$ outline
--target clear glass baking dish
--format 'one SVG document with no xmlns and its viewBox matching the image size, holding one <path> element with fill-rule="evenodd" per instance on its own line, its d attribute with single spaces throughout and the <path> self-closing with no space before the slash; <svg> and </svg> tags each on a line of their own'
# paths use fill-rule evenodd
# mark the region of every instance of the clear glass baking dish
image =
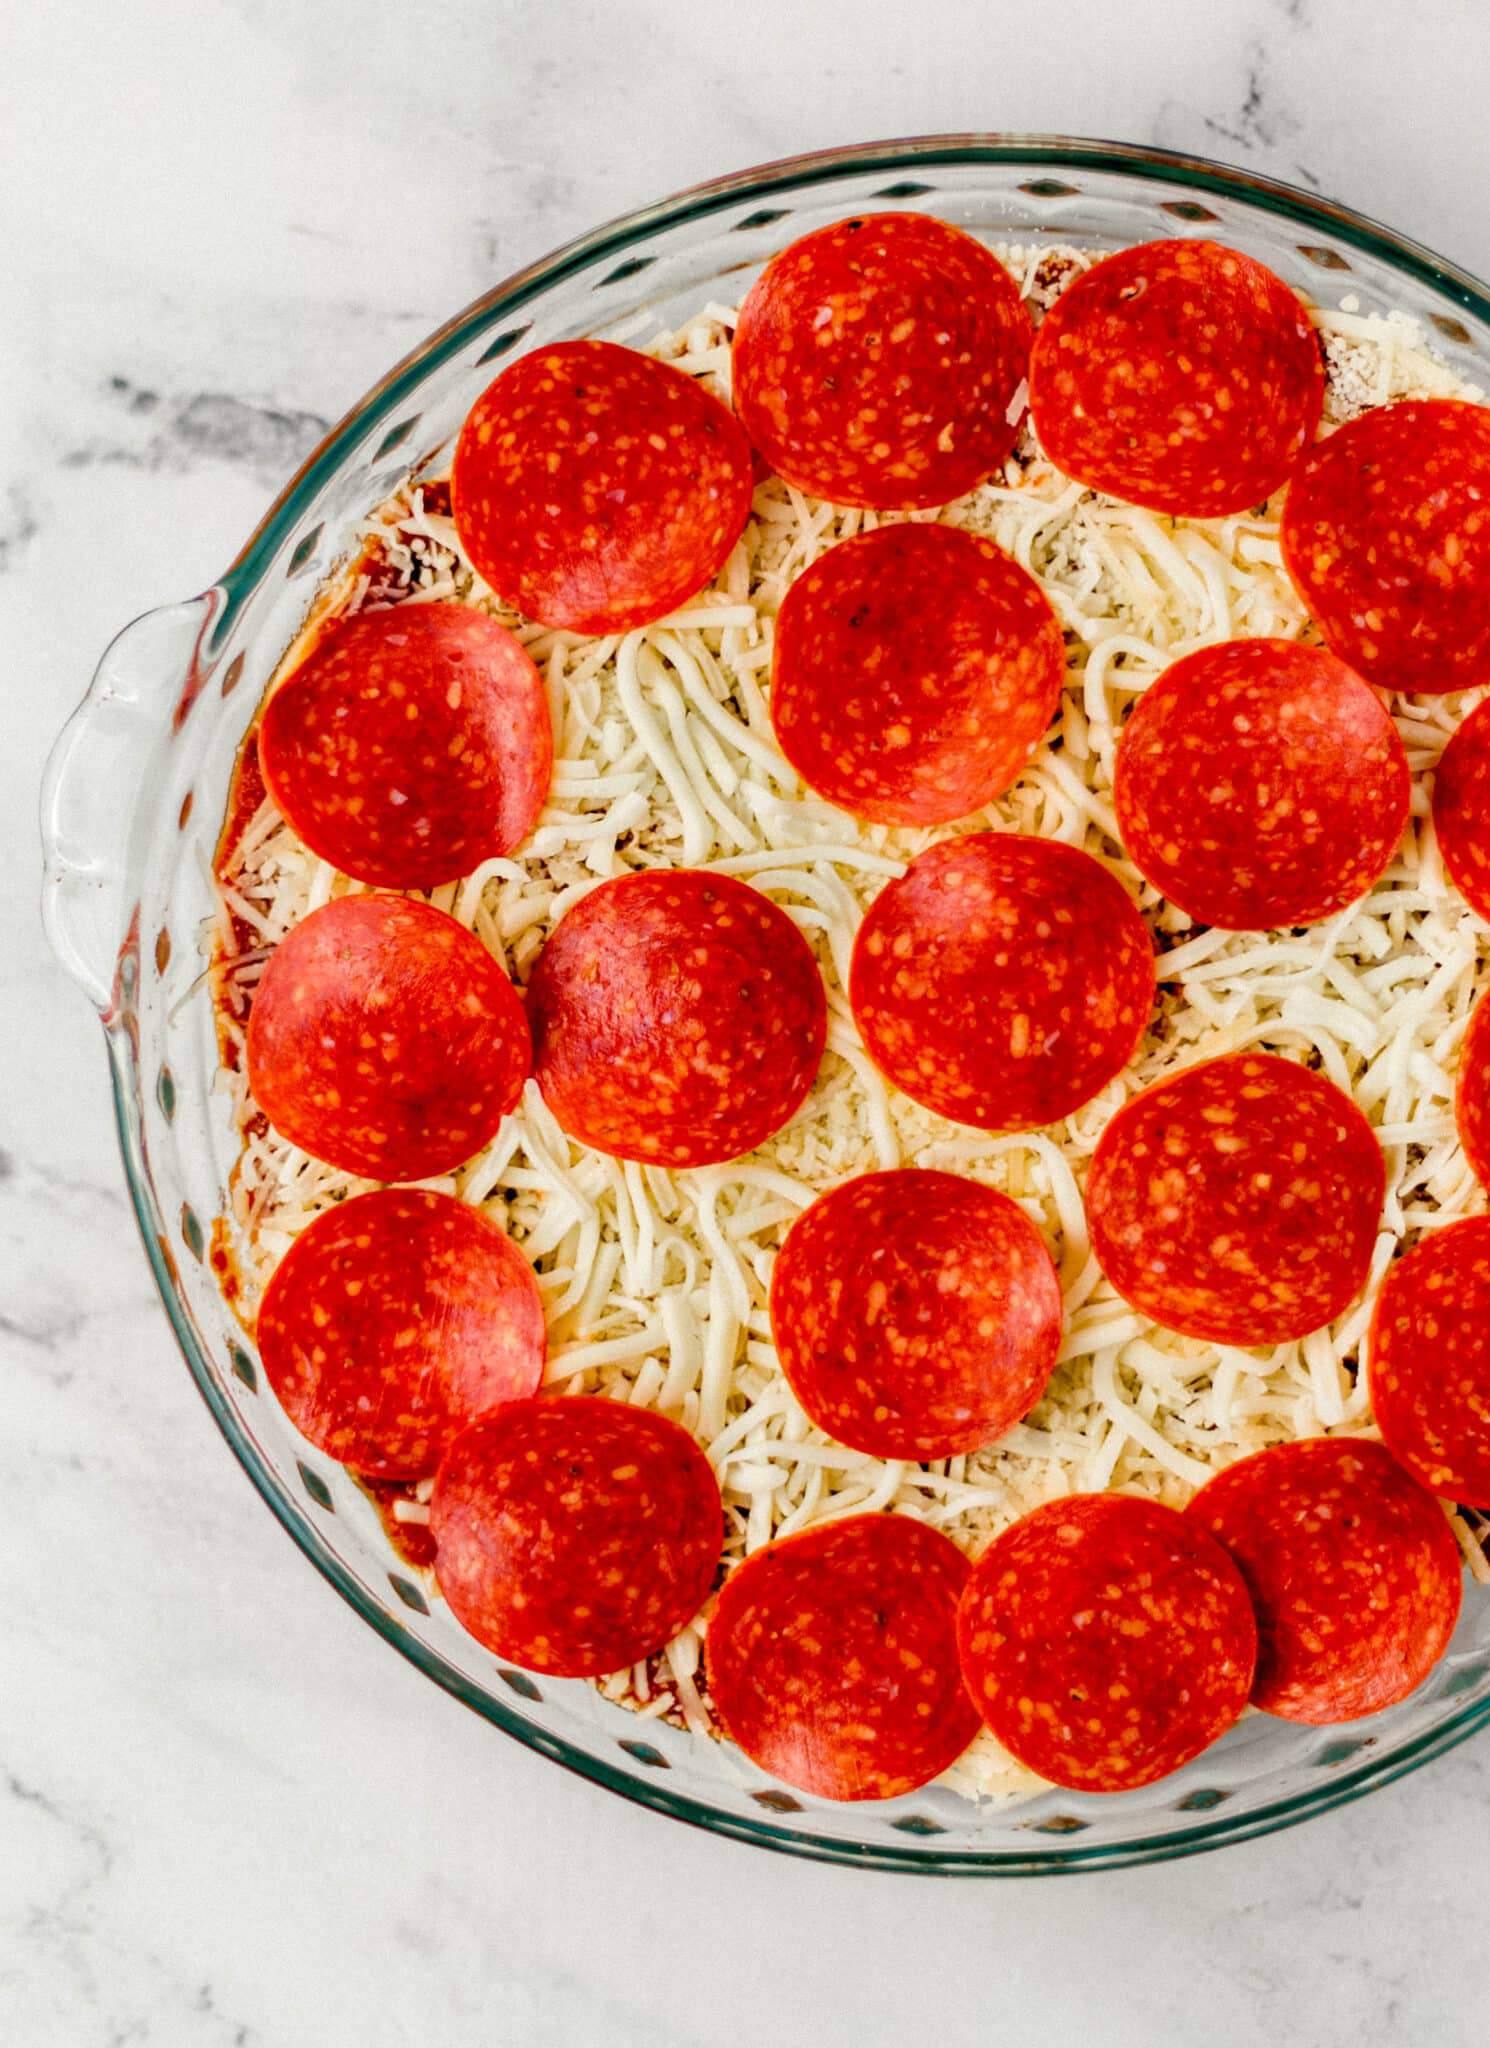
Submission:
<svg viewBox="0 0 1490 2048">
<path fill-rule="evenodd" d="M 358 1488 L 293 1434 L 215 1284 L 209 1241 L 236 1148 L 225 1097 L 211 1088 L 218 1050 L 196 936 L 210 909 L 208 878 L 236 753 L 262 689 L 363 514 L 449 438 L 502 359 L 544 341 L 619 330 L 643 310 L 668 323 L 712 299 L 737 300 L 768 255 L 798 234 L 857 209 L 906 207 L 935 213 L 991 240 L 1059 240 L 1103 249 L 1163 235 L 1209 234 L 1257 255 L 1309 296 L 1355 294 L 1363 311 L 1402 308 L 1424 321 L 1433 345 L 1458 372 L 1490 387 L 1490 288 L 1433 253 L 1329 201 L 1197 158 L 1056 137 L 951 136 L 882 143 L 794 158 L 701 186 L 605 226 L 521 271 L 440 328 L 354 407 L 289 483 L 223 577 L 201 596 L 142 617 L 115 639 L 55 748 L 44 781 L 45 917 L 56 954 L 102 1015 L 126 1173 L 146 1249 L 181 1352 L 224 1436 L 265 1502 L 312 1563 L 389 1644 L 498 1728 L 571 1769 L 658 1811 L 749 1842 L 841 1863 L 942 1874 L 1015 1875 L 1140 1863 L 1260 1835 L 1363 1794 L 1447 1750 L 1490 1719 L 1490 1594 L 1473 1590 L 1449 1657 L 1415 1697 L 1370 1721 L 1314 1730 L 1255 1715 L 1178 1776 L 1116 1799 L 1048 1792 L 1012 1806 L 976 1806 L 938 1789 L 883 1804 L 838 1806 L 777 1787 L 730 1750 L 630 1716 L 579 1681 L 555 1681 L 504 1668 L 423 1597 Z"/>
</svg>

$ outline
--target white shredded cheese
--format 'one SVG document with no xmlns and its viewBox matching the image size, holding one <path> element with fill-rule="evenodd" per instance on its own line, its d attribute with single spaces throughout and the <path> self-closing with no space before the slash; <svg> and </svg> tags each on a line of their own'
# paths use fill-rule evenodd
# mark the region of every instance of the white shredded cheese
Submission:
<svg viewBox="0 0 1490 2048">
<path fill-rule="evenodd" d="M 844 987 L 857 919 L 878 888 L 938 834 L 859 824 L 805 790 L 775 747 L 766 701 L 775 613 L 792 578 L 831 544 L 897 516 L 829 507 L 773 479 L 758 488 L 748 529 L 714 585 L 656 627 L 593 641 L 517 619 L 472 575 L 452 526 L 414 485 L 372 515 L 366 531 L 380 570 L 349 588 L 348 610 L 376 587 L 378 603 L 459 599 L 501 616 L 530 647 L 551 692 L 556 760 L 551 796 L 529 846 L 436 894 L 522 982 L 555 922 L 598 881 L 640 867 L 690 862 L 747 878 L 792 914 L 816 951 L 829 997 L 830 1043 L 812 1098 L 766 1146 L 730 1165 L 669 1174 L 588 1153 L 558 1129 L 534 1084 L 486 1152 L 439 1181 L 501 1220 L 534 1261 L 549 1311 L 551 1384 L 639 1401 L 676 1417 L 702 1440 L 724 1490 L 730 1561 L 777 1536 L 854 1510 L 896 1509 L 943 1529 L 970 1553 L 1038 1502 L 1086 1488 L 1119 1487 L 1181 1504 L 1211 1471 L 1266 1444 L 1370 1424 L 1360 1358 L 1370 1299 L 1305 1342 L 1252 1352 L 1188 1341 L 1148 1324 L 1113 1294 L 1090 1255 L 1080 1194 L 1094 1144 L 1113 1110 L 1138 1090 L 1194 1059 L 1255 1045 L 1308 1061 L 1354 1094 L 1386 1148 L 1389 1194 L 1372 1282 L 1415 1233 L 1484 1206 L 1453 1134 L 1452 1071 L 1471 1003 L 1490 978 L 1485 930 L 1443 879 L 1420 781 L 1405 843 L 1369 897 L 1325 924 L 1277 935 L 1196 931 L 1126 862 L 1111 811 L 1113 749 L 1131 701 L 1177 656 L 1224 637 L 1311 633 L 1279 560 L 1277 506 L 1205 524 L 1163 519 L 1083 491 L 1046 464 L 1026 427 L 1005 472 L 935 516 L 994 538 L 1041 583 L 1067 631 L 1068 675 L 1061 717 L 1006 797 L 952 830 L 1017 829 L 1083 846 L 1113 869 L 1140 903 L 1162 951 L 1160 1006 L 1132 1068 L 1066 1122 L 1043 1133 L 998 1138 L 935 1118 L 884 1083 L 862 1052 Z M 807 1422 L 779 1371 L 765 1312 L 771 1265 L 789 1222 L 813 1196 L 856 1172 L 905 1162 L 968 1173 L 1016 1198 L 1044 1232 L 1060 1267 L 1068 1318 L 1059 1367 L 1035 1412 L 989 1450 L 924 1466 L 871 1459 L 832 1443 Z M 316 904 L 360 887 L 310 855 L 265 803 L 240 835 L 221 897 L 256 942 L 217 981 L 227 1035 L 234 1044 L 263 952 Z M 365 1188 L 257 1128 L 248 1134 L 232 1201 L 249 1303 L 299 1231 L 328 1205 Z M 1328 420 L 1407 394 L 1462 392 L 1406 317 L 1318 313 L 1329 377 Z M 606 1681 L 606 1693 L 706 1730 L 709 1715 L 696 1687 L 702 1619 L 637 1681 Z M 732 311 L 710 306 L 682 331 L 648 344 L 727 398 Z M 1392 701 L 1414 770 L 1421 776 L 1464 714 L 1463 697 Z M 1091 259 L 1073 250 L 1003 250 L 1037 312 Z M 1010 1794 L 1032 1781 L 985 1737 L 948 1777 L 968 1793 Z"/>
</svg>

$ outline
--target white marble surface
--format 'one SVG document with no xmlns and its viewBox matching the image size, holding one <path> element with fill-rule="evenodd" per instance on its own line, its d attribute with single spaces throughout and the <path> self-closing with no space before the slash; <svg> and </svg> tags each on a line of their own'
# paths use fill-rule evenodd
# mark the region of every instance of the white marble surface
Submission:
<svg viewBox="0 0 1490 2048">
<path fill-rule="evenodd" d="M 1067 1884 L 931 1885 L 789 1863 L 675 1828 L 561 1774 L 493 1734 L 388 1652 L 309 1571 L 235 1470 L 173 1351 L 122 1198 L 95 1022 L 47 959 L 35 916 L 34 792 L 45 748 L 110 633 L 134 613 L 210 581 L 303 448 L 395 357 L 505 270 L 603 217 L 706 175 L 816 144 L 945 128 L 1063 129 L 1204 150 L 1336 193 L 1488 271 L 1490 28 L 1476 0 L 1027 0 L 690 0 L 313 0 L 56 0 L 0 10 L 0 641 L 5 664 L 0 753 L 0 1487 L 9 1526 L 0 1623 L 0 2038 L 18 2048 L 297 2048 L 300 2043 L 696 2044 L 1071 2039 L 1127 2048 L 1478 2042 L 1490 1972 L 1483 1936 L 1490 1745 L 1482 1741 L 1346 1813 L 1215 1858 Z"/>
</svg>

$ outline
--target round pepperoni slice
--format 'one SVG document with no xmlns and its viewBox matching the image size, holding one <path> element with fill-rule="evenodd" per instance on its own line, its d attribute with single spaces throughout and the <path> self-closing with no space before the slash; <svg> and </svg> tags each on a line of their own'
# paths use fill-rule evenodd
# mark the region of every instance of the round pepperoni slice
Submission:
<svg viewBox="0 0 1490 2048">
<path fill-rule="evenodd" d="M 1457 1544 L 1442 1510 L 1380 1443 L 1366 1439 L 1317 1438 L 1275 1446 L 1244 1459 L 1210 1479 L 1192 1499 L 1186 1517 L 1211 1532 L 1236 1560 L 1251 1596 L 1260 1636 L 1253 1704 L 1285 1719 L 1312 1725 L 1349 1721 L 1391 1706 L 1412 1692 L 1440 1659 L 1452 1635 L 1461 1601 L 1461 1569 Z"/>
<path fill-rule="evenodd" d="M 1096 1094 L 1128 1064 L 1141 1040 L 1155 1000 L 1155 971 L 1150 939 L 1137 909 L 1112 875 L 1085 852 L 1061 842 L 990 831 L 945 841 L 928 848 L 879 893 L 862 922 L 852 953 L 849 987 L 852 1010 L 870 1057 L 891 1081 L 924 1107 L 953 1120 L 991 1130 L 1034 1129 L 1068 1115 Z"/>
<path fill-rule="evenodd" d="M 293 1144 L 345 1172 L 385 1181 L 420 1179 L 449 1170 L 484 1146 L 518 1100 L 531 1063 L 531 1043 L 521 1000 L 498 964 L 469 930 L 444 913 L 414 899 L 366 895 L 337 899 L 314 911 L 274 949 L 255 994 L 246 1037 L 250 1092 L 270 1124 Z"/>
<path fill-rule="evenodd" d="M 725 1732 L 749 1758 L 780 1780 L 818 1796 L 838 1800 L 889 1799 L 914 1789 L 945 1772 L 971 1742 L 979 1725 L 959 1675 L 955 1633 L 957 1603 L 969 1572 L 967 1561 L 944 1534 L 903 1516 L 870 1514 L 840 1518 L 772 1543 L 749 1557 L 727 1577 L 708 1627 L 705 1646 L 707 1678 L 715 1712 Z"/>
<path fill-rule="evenodd" d="M 728 1161 L 762 1143 L 796 1111 L 812 1086 L 826 1040 L 826 999 L 812 951 L 792 921 L 766 897 L 733 878 L 687 869 L 637 873 L 602 883 L 562 918 L 540 953 L 527 991 L 537 1079 L 550 1110 L 569 1136 L 613 1155 L 669 1168 Z"/>
<path fill-rule="evenodd" d="M 1436 835 L 1448 875 L 1478 916 L 1490 923 L 1490 701 L 1478 705 L 1453 736 L 1440 759 L 1434 781 L 1432 811 Z"/>
<path fill-rule="evenodd" d="M 831 548 L 792 583 L 778 615 L 769 710 L 782 752 L 814 790 L 856 816 L 890 824 L 937 824 L 969 815 L 1005 791 L 1028 763 L 1057 710 L 1065 668 L 1063 634 L 1038 584 L 993 542 L 944 525 L 901 524 L 870 531 Z"/>
<path fill-rule="evenodd" d="M 292 828 L 314 853 L 361 880 L 391 888 L 426 889 L 465 874 L 490 857 L 510 854 L 530 833 L 544 804 L 552 772 L 552 739 L 544 682 L 514 635 L 482 612 L 454 604 L 428 603 L 360 614 L 336 626 L 270 698 L 258 735 L 259 756 L 267 789 Z"/>
<path fill-rule="evenodd" d="M 453 514 L 462 545 L 479 575 L 503 599 L 542 624 L 591 635 L 625 632 L 658 620 L 712 581 L 745 528 L 754 487 L 750 448 L 736 419 L 691 376 L 652 358 L 601 340 L 576 340 L 539 348 L 504 370 L 476 403 L 460 432 L 452 472 Z"/>
<path fill-rule="evenodd" d="M 1041 447 L 1061 471 L 1090 488 L 1158 512 L 1196 518 L 1222 517 L 1256 506 L 1282 485 L 1318 431 L 1325 381 L 1317 339 L 1302 301 L 1276 274 L 1243 253 L 1206 241 L 1162 240 L 1116 252 L 1076 279 L 1048 311 L 1036 336 L 1029 372 L 1031 414 Z"/>
<path fill-rule="evenodd" d="M 1397 690 L 1439 695 L 1490 681 L 1490 410 L 1458 400 L 1405 400 L 1361 414 L 1319 443 L 1297 469 L 1283 507 L 1280 538 L 1286 571 L 1332 647 L 1373 684 Z"/>
<path fill-rule="evenodd" d="M 837 1441 L 880 1458 L 927 1460 L 967 1453 L 1002 1436 L 1037 1403 L 1054 1367 L 1061 1340 L 1062 1300 L 1054 1263 L 1038 1231 L 1015 1201 L 974 1181 L 939 1171 L 906 1169 L 862 1175 L 817 1199 L 792 1226 L 773 1268 L 770 1290 L 771 1327 L 783 1369 L 808 1416 Z"/>
<path fill-rule="evenodd" d="M 1490 1002 L 1482 999 L 1474 1007 L 1462 1047 L 1455 1096 L 1455 1115 L 1458 1134 L 1472 1172 L 1482 1185 L 1490 1186 Z"/>
<path fill-rule="evenodd" d="M 1389 1270 L 1374 1309 L 1368 1348 L 1371 1406 L 1384 1440 L 1402 1464 L 1430 1490 L 1477 1509 L 1490 1510 L 1490 1218 L 1482 1215 L 1459 1220 L 1431 1233 Z"/>
<path fill-rule="evenodd" d="M 1246 639 L 1199 649 L 1174 664 L 1139 698 L 1122 732 L 1114 772 L 1115 810 L 1126 850 L 1147 879 L 1194 921 L 1237 931 L 1307 925 L 1342 910 L 1372 888 L 1399 845 L 1410 807 L 1411 781 L 1405 748 L 1380 700 L 1361 679 L 1328 651 L 1278 639 Z"/>
<path fill-rule="evenodd" d="M 1272 1345 L 1300 1338 L 1341 1314 L 1366 1284 L 1384 1198 L 1385 1168 L 1378 1141 L 1357 1105 L 1323 1076 L 1281 1057 L 1242 1052 L 1187 1068 L 1143 1090 L 1112 1118 L 1098 1143 L 1088 1179 L 1085 1201 L 1093 1251 L 1114 1289 L 1143 1314 L 1181 1334 L 1241 1346 Z"/>
<path fill-rule="evenodd" d="M 718 1485 L 704 1452 L 686 1431 L 657 1412 L 602 1398 L 574 1396 L 511 1403 L 467 1428 L 449 1446 L 437 1474 L 430 1512 L 438 1587 L 460 1624 L 495 1654 L 525 1668 L 559 1676 L 596 1676 L 621 1669 L 663 1648 L 696 1613 L 711 1587 L 722 1543 L 723 1517 Z"/>
<path fill-rule="evenodd" d="M 257 1337 L 266 1375 L 295 1427 L 320 1450 L 370 1477 L 413 1477 L 432 1471 L 447 1443 L 465 1424 L 505 1402 L 534 1394 L 541 1380 L 545 1353 L 544 1315 L 537 1282 L 524 1257 L 495 1223 L 465 1202 L 432 1191 L 396 1188 L 356 1197 L 320 1214 L 297 1239 L 270 1279 L 258 1314 Z"/>
<path fill-rule="evenodd" d="M 1190 1519 L 1155 1501 L 1131 1495 L 1090 1494 L 1046 1503 L 1002 1533 L 978 1561 L 962 1599 L 957 1630 L 963 1672 L 973 1701 L 990 1730 L 1020 1763 L 1054 1783 L 1078 1791 L 1114 1793 L 1146 1785 L 1182 1767 L 1233 1726 L 1247 1703 L 1257 1653 L 1257 1633 L 1245 1585 L 1225 1550 Z"/>
<path fill-rule="evenodd" d="M 741 306 L 733 347 L 734 405 L 749 437 L 777 474 L 807 493 L 841 504 L 904 509 L 937 506 L 964 494 L 1001 464 L 1013 445 L 1018 417 L 1014 399 L 1026 373 L 1032 329 L 1016 283 L 995 256 L 963 231 L 927 215 L 900 213 L 856 216 L 824 227 L 792 243 L 771 260 Z"/>
</svg>

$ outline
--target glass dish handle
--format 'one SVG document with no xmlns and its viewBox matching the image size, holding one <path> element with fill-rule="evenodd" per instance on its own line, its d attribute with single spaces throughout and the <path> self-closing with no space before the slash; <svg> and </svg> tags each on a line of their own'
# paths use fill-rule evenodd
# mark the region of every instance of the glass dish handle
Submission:
<svg viewBox="0 0 1490 2048">
<path fill-rule="evenodd" d="M 147 613 L 125 628 L 106 649 L 85 696 L 59 735 L 48 760 L 42 783 L 43 923 L 57 959 L 109 1022 L 119 1006 L 121 969 L 137 927 L 141 879 L 151 818 L 140 792 L 163 779 L 172 741 L 202 685 L 204 638 L 221 604 L 221 592 L 211 591 L 201 597 Z"/>
</svg>

